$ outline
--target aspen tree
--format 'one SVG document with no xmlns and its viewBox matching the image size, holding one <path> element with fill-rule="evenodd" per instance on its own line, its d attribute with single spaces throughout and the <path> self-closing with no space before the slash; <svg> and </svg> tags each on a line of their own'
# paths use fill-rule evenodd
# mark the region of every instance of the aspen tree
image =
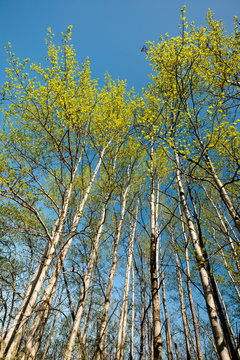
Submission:
<svg viewBox="0 0 240 360">
<path fill-rule="evenodd" d="M 185 195 L 180 173 L 179 163 L 179 159 L 176 153 L 175 154 L 176 163 L 177 181 L 178 186 L 180 202 L 184 212 L 188 226 L 189 230 L 190 237 L 194 247 L 198 266 L 205 298 L 206 304 L 213 333 L 217 349 L 219 355 L 222 360 L 226 360 L 231 359 L 224 340 L 224 336 L 219 322 L 216 305 L 214 299 L 212 292 L 211 284 L 209 278 L 208 273 L 204 265 L 204 256 L 193 221 L 192 221 L 188 206 L 186 202 Z"/>
<path fill-rule="evenodd" d="M 132 261 L 132 268 L 131 266 L 132 272 L 132 291 L 131 308 L 131 316 L 132 314 L 131 323 L 131 334 L 130 351 L 130 357 L 129 355 L 130 360 L 133 360 L 134 358 L 134 332 L 135 314 L 135 283 L 134 266 Z"/>
<path fill-rule="evenodd" d="M 120 240 L 122 227 L 125 214 L 127 200 L 127 196 L 129 191 L 129 185 L 123 190 L 122 198 L 122 202 L 120 218 L 117 226 L 115 238 L 112 258 L 112 262 L 110 270 L 107 289 L 105 297 L 105 302 L 103 312 L 103 314 L 100 325 L 99 343 L 97 344 L 96 359 L 101 359 L 101 354 L 103 353 L 105 340 L 106 336 L 108 316 L 110 306 L 111 292 L 112 292 L 113 282 L 116 270 L 117 264 L 118 245 Z"/>
<path fill-rule="evenodd" d="M 8 136 L 6 131 L 2 140 L 5 144 L 5 153 L 6 159 L 5 168 L 12 172 L 11 177 L 7 174 L 2 173 L 1 178 L 7 189 L 7 197 L 34 215 L 46 234 L 48 241 L 38 267 L 29 286 L 26 290 L 23 302 L 2 344 L 1 357 L 5 353 L 6 359 L 14 357 L 16 353 L 27 322 L 31 315 L 38 296 L 53 258 L 62 233 L 72 195 L 73 185 L 82 157 L 82 150 L 84 146 L 85 131 L 81 138 L 71 126 L 78 121 L 80 127 L 84 124 L 80 117 L 74 109 L 74 120 L 65 98 L 65 89 L 71 87 L 70 103 L 75 105 L 87 83 L 89 90 L 88 111 L 92 110 L 93 101 L 89 98 L 95 94 L 94 84 L 89 77 L 89 63 L 84 64 L 82 72 L 80 72 L 74 59 L 75 55 L 73 49 L 66 43 L 70 40 L 71 30 L 70 27 L 64 36 L 64 42 L 62 50 L 56 48 L 52 43 L 51 34 L 48 41 L 48 60 L 50 65 L 46 70 L 35 64 L 31 64 L 31 70 L 36 72 L 43 80 L 43 86 L 35 79 L 31 79 L 28 73 L 24 72 L 28 59 L 21 63 L 9 49 L 9 62 L 10 66 L 7 70 L 9 81 L 4 84 L 5 101 L 11 104 L 4 111 L 5 118 L 10 122 L 15 118 L 22 118 L 17 128 L 14 123 L 10 124 L 11 131 Z M 56 181 L 58 177 L 55 160 L 60 161 L 63 165 L 65 176 L 63 187 L 64 196 L 62 200 L 49 195 L 48 179 Z M 49 229 L 40 211 L 32 202 L 31 197 L 36 197 L 36 188 L 41 195 L 43 201 L 55 209 L 55 225 Z M 60 55 L 65 58 L 65 68 L 58 64 Z M 14 148 L 15 156 L 6 155 L 9 148 Z M 76 82 L 81 81 L 81 86 L 76 90 Z M 42 173 L 42 182 L 38 179 L 40 170 Z M 67 72 L 70 76 L 67 81 L 65 76 Z M 69 134 L 75 139 L 70 141 Z M 35 188 L 30 185 L 35 182 Z M 14 164 L 19 164 L 16 168 Z"/>
<path fill-rule="evenodd" d="M 131 219 L 128 250 L 128 255 L 126 269 L 124 289 L 122 306 L 120 316 L 119 327 L 117 341 L 116 360 L 123 360 L 124 358 L 124 350 L 126 334 L 127 319 L 128 309 L 128 298 L 129 292 L 130 274 L 132 263 L 133 252 L 134 246 L 134 241 L 137 221 L 138 215 L 138 202 L 135 210 L 134 219 Z"/>
<path fill-rule="evenodd" d="M 182 229 L 183 234 L 185 241 L 185 255 L 186 265 L 187 285 L 189 302 L 193 321 L 194 330 L 196 342 L 197 351 L 197 355 L 199 360 L 203 360 L 201 345 L 200 335 L 199 330 L 197 318 L 194 305 L 192 293 L 191 288 L 191 275 L 190 270 L 189 253 L 188 251 L 189 243 L 186 232 L 185 228 L 185 224 L 183 218 L 181 208 L 179 205 L 179 210 Z"/>
<path fill-rule="evenodd" d="M 181 270 L 179 260 L 178 258 L 177 247 L 176 241 L 174 237 L 173 231 L 171 228 L 171 234 L 172 242 L 174 249 L 175 258 L 176 264 L 176 271 L 178 284 L 178 288 L 180 300 L 182 318 L 184 331 L 186 347 L 186 354 L 187 360 L 189 360 L 192 358 L 190 345 L 187 318 L 186 308 L 185 306 L 183 289 L 182 280 Z"/>
</svg>

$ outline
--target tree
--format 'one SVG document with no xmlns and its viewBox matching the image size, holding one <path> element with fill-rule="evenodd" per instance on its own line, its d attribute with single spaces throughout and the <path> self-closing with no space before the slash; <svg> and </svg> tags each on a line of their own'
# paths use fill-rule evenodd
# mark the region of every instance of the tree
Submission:
<svg viewBox="0 0 240 360">
<path fill-rule="evenodd" d="M 109 74 L 105 74 L 105 83 L 101 88 L 91 76 L 89 59 L 79 66 L 71 40 L 71 27 L 63 34 L 61 47 L 54 44 L 54 36 L 49 28 L 45 65 L 31 64 L 28 59 L 20 61 L 11 50 L 11 44 L 7 50 L 9 58 L 6 81 L 2 88 L 2 107 L 4 123 L 0 131 L 0 247 L 0 357 L 8 360 L 73 359 L 121 359 L 125 357 L 156 360 L 177 358 L 234 360 L 239 357 L 237 314 L 239 310 L 240 225 L 239 180 L 240 161 L 239 156 L 239 65 L 240 61 L 239 20 L 235 18 L 233 35 L 226 34 L 222 22 L 214 20 L 211 11 L 207 16 L 207 26 L 198 28 L 193 23 L 188 27 L 182 8 L 181 35 L 174 38 L 161 37 L 158 44 L 150 43 L 145 52 L 154 70 L 151 79 L 141 97 L 128 90 L 126 82 L 112 79 Z"/>
</svg>

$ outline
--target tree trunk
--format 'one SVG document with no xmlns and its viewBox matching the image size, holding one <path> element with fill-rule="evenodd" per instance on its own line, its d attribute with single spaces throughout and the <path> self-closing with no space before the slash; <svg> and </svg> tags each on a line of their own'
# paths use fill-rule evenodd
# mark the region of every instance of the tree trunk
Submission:
<svg viewBox="0 0 240 360">
<path fill-rule="evenodd" d="M 55 314 L 51 329 L 48 339 L 43 355 L 42 360 L 46 360 L 45 359 L 48 352 L 49 347 L 51 342 L 51 340 L 54 330 L 55 325 L 59 311 L 60 306 L 62 297 L 62 293 L 61 296 L 59 300 L 59 301 Z"/>
<path fill-rule="evenodd" d="M 200 335 L 199 330 L 197 318 L 194 305 L 191 288 L 191 277 L 189 260 L 188 247 L 189 244 L 185 229 L 185 225 L 183 220 L 182 211 L 181 213 L 181 208 L 179 205 L 179 210 L 182 228 L 183 233 L 185 241 L 185 253 L 186 267 L 187 281 L 188 297 L 192 316 L 194 329 L 196 343 L 198 358 L 198 360 L 203 360 L 202 352 L 201 347 Z"/>
<path fill-rule="evenodd" d="M 75 215 L 73 221 L 72 227 L 69 235 L 65 245 L 58 258 L 57 264 L 42 297 L 40 304 L 36 312 L 35 318 L 29 331 L 26 340 L 24 353 L 28 354 L 32 354 L 32 358 L 34 359 L 38 350 L 48 317 L 50 308 L 55 294 L 60 273 L 66 256 L 71 245 L 72 241 L 77 229 L 79 222 L 81 218 L 84 207 L 87 200 L 101 164 L 106 149 L 103 149 L 98 162 L 96 166 L 92 176 L 89 182 L 83 198 L 78 207 Z"/>
<path fill-rule="evenodd" d="M 205 260 L 203 252 L 199 242 L 198 236 L 193 223 L 188 206 L 186 202 L 184 190 L 181 179 L 180 172 L 179 163 L 179 159 L 177 154 L 175 151 L 176 169 L 177 181 L 179 192 L 180 202 L 183 208 L 184 215 L 185 215 L 188 227 L 191 240 L 195 250 L 195 255 L 198 266 L 199 271 L 203 289 L 208 313 L 217 349 L 219 355 L 221 360 L 230 360 L 230 356 L 227 349 L 224 339 L 224 336 L 219 322 L 216 305 L 215 304 L 210 281 L 209 280 L 208 273 L 204 266 Z"/>
<path fill-rule="evenodd" d="M 186 348 L 186 358 L 187 360 L 191 360 L 191 352 L 189 338 L 188 332 L 187 317 L 186 310 L 184 302 L 184 296 L 182 283 L 182 279 L 180 266 L 178 256 L 176 249 L 176 243 L 174 237 L 173 231 L 171 231 L 172 241 L 174 247 L 174 251 L 176 264 L 176 270 L 178 285 L 178 289 L 180 298 L 181 310 L 183 325 L 185 338 Z"/>
<path fill-rule="evenodd" d="M 123 297 L 123 301 L 121 311 L 119 326 L 117 341 L 117 343 L 116 360 L 123 360 L 124 358 L 124 352 L 126 333 L 127 320 L 128 306 L 129 285 L 130 279 L 130 274 L 132 263 L 132 259 L 134 243 L 135 233 L 137 221 L 138 205 L 137 203 L 134 220 L 132 220 L 132 225 L 130 230 L 129 243 L 129 247 L 127 263 L 126 270 L 124 290 Z"/>
<path fill-rule="evenodd" d="M 100 238 L 102 234 L 106 213 L 108 200 L 109 198 L 109 193 L 107 196 L 107 201 L 105 201 L 102 212 L 98 227 L 98 231 L 93 243 L 89 261 L 86 273 L 85 273 L 83 281 L 83 285 L 80 292 L 78 305 L 75 317 L 67 344 L 65 353 L 64 360 L 71 360 L 72 353 L 74 348 L 75 342 L 81 319 L 84 303 L 86 298 L 90 283 L 93 269 L 95 262 L 97 256 Z"/>
<path fill-rule="evenodd" d="M 155 197 L 154 180 L 154 175 L 153 152 L 153 140 L 151 146 L 151 153 L 150 162 L 151 166 L 150 171 L 151 182 L 150 205 L 150 214 L 151 227 L 150 250 L 150 263 L 151 285 L 152 308 L 153 312 L 153 333 L 154 355 L 154 360 L 162 360 L 162 351 L 163 345 L 162 338 L 161 325 L 160 312 L 159 281 L 158 265 L 157 260 L 158 256 L 157 251 L 157 244 L 158 240 L 156 218 L 157 220 L 156 211 Z"/>
<path fill-rule="evenodd" d="M 86 341 L 89 326 L 91 310 L 92 306 L 93 297 L 95 281 L 95 272 L 96 274 L 95 270 L 94 273 L 92 283 L 91 291 L 90 293 L 88 305 L 86 317 L 84 323 L 81 334 L 82 339 L 84 346 Z"/>
<path fill-rule="evenodd" d="M 133 360 L 134 358 L 134 332 L 135 314 L 135 292 L 134 283 L 135 279 L 134 274 L 134 267 L 132 262 L 132 297 L 131 310 L 132 314 L 131 325 L 131 331 L 130 348 L 130 355 L 129 360 Z"/>
<path fill-rule="evenodd" d="M 50 265 L 53 259 L 57 245 L 58 245 L 63 228 L 67 213 L 68 207 L 70 200 L 72 191 L 73 183 L 72 179 L 69 186 L 65 194 L 63 203 L 61 211 L 56 222 L 53 230 L 47 245 L 41 258 L 40 263 L 26 292 L 26 295 L 14 320 L 6 335 L 4 342 L 5 342 L 5 346 L 2 346 L 0 353 L 0 358 L 3 357 L 7 360 L 13 360 L 16 356 L 26 325 L 32 314 L 39 293 L 41 289 L 43 284 Z"/>
<path fill-rule="evenodd" d="M 107 329 L 108 316 L 109 312 L 111 296 L 112 288 L 117 266 L 117 258 L 119 241 L 120 239 L 122 226 L 125 214 L 127 198 L 127 195 L 129 190 L 129 186 L 127 186 L 123 194 L 122 204 L 121 211 L 120 219 L 118 223 L 114 245 L 112 258 L 112 262 L 109 276 L 107 290 L 106 292 L 103 313 L 100 325 L 99 343 L 98 341 L 95 357 L 96 360 L 100 360 L 102 356 L 104 350 L 104 346 L 106 337 Z"/>
<path fill-rule="evenodd" d="M 232 342 L 232 341 L 226 321 L 220 300 L 218 294 L 217 287 L 214 275 L 211 266 L 207 252 L 204 242 L 202 234 L 201 224 L 197 211 L 196 205 L 194 200 L 192 196 L 191 190 L 188 184 L 188 188 L 192 204 L 193 204 L 194 212 L 194 216 L 195 216 L 198 228 L 198 234 L 200 245 L 202 249 L 204 258 L 206 265 L 206 269 L 209 275 L 210 280 L 212 289 L 212 292 L 216 307 L 225 340 L 228 348 L 229 354 L 231 354 L 231 357 L 235 359 L 239 359 L 238 354 Z"/>
<path fill-rule="evenodd" d="M 161 277 L 162 295 L 162 299 L 165 316 L 165 326 L 166 334 L 167 352 L 167 356 L 168 360 L 173 360 L 172 347 L 172 338 L 170 330 L 170 326 L 169 321 L 167 307 L 166 295 L 165 288 L 165 276 L 163 264 L 163 260 L 161 252 L 161 238 L 159 238 L 160 247 L 160 251 L 161 271 Z"/>
</svg>

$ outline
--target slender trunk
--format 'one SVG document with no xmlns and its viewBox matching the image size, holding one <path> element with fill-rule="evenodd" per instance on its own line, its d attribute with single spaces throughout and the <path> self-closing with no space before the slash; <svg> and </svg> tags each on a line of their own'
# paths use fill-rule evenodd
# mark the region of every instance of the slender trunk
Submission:
<svg viewBox="0 0 240 360">
<path fill-rule="evenodd" d="M 82 215 L 85 204 L 87 200 L 101 164 L 105 149 L 103 149 L 99 160 L 96 166 L 92 176 L 89 182 L 83 198 L 78 207 L 75 215 L 73 221 L 72 227 L 70 233 L 64 246 L 59 255 L 58 260 L 52 275 L 42 297 L 40 304 L 36 312 L 35 318 L 29 331 L 27 335 L 25 346 L 25 352 L 34 355 L 33 360 L 35 356 L 36 356 L 46 324 L 49 315 L 49 311 L 55 294 L 61 270 L 66 256 L 70 247 L 75 234 Z"/>
<path fill-rule="evenodd" d="M 50 334 L 48 338 L 47 344 L 46 345 L 45 350 L 43 354 L 42 360 L 45 360 L 48 350 L 50 346 L 51 340 L 54 330 L 55 325 L 59 311 L 60 306 L 62 297 L 62 295 L 61 295 L 55 314 L 51 329 Z"/>
<path fill-rule="evenodd" d="M 196 205 L 192 196 L 191 189 L 188 187 L 191 200 L 194 210 L 194 216 L 195 216 L 198 228 L 198 234 L 201 248 L 203 249 L 203 254 L 206 265 L 206 269 L 208 272 L 211 284 L 213 296 L 218 314 L 222 329 L 228 350 L 231 355 L 233 359 L 238 359 L 238 354 L 232 342 L 232 341 L 226 321 L 222 307 L 218 294 L 217 287 L 214 275 L 210 264 L 209 259 L 202 235 L 201 223 L 198 215 Z"/>
<path fill-rule="evenodd" d="M 134 332 L 135 314 L 135 292 L 134 283 L 135 279 L 134 274 L 134 267 L 132 262 L 132 299 L 131 310 L 132 314 L 131 325 L 131 331 L 130 348 L 130 359 L 128 360 L 133 360 L 134 358 Z"/>
<path fill-rule="evenodd" d="M 217 349 L 221 360 L 230 360 L 230 356 L 227 349 L 224 339 L 224 336 L 219 322 L 216 305 L 215 304 L 211 284 L 209 280 L 208 273 L 204 266 L 205 260 L 203 252 L 199 242 L 198 236 L 193 223 L 188 206 L 186 202 L 184 190 L 181 179 L 179 167 L 179 159 L 177 154 L 175 151 L 175 156 L 177 168 L 176 170 L 177 174 L 177 181 L 179 192 L 180 200 L 187 223 L 191 240 L 194 247 L 196 260 L 197 262 L 205 298 L 208 313 Z"/>
<path fill-rule="evenodd" d="M 185 229 L 185 225 L 183 219 L 182 213 L 181 211 L 181 207 L 179 206 L 180 217 L 181 221 L 182 229 L 185 241 L 185 253 L 186 267 L 187 281 L 188 297 L 192 316 L 194 329 L 196 343 L 198 358 L 198 360 L 203 360 L 202 352 L 201 347 L 200 335 L 199 330 L 197 318 L 194 305 L 192 293 L 191 288 L 191 277 L 189 260 L 188 247 L 189 244 Z"/>
<path fill-rule="evenodd" d="M 124 352 L 126 333 L 127 320 L 128 306 L 129 285 L 130 279 L 130 274 L 132 263 L 132 259 L 134 243 L 135 233 L 137 220 L 138 204 L 137 206 L 133 223 L 131 227 L 129 239 L 129 247 L 127 263 L 126 269 L 125 282 L 124 288 L 123 301 L 120 318 L 117 342 L 116 360 L 123 360 L 124 358 Z"/>
<path fill-rule="evenodd" d="M 218 352 L 216 345 L 210 333 L 206 328 L 201 322 L 199 319 L 199 323 L 202 328 L 210 341 L 212 343 L 213 347 L 214 350 L 218 360 L 221 360 L 219 355 Z M 206 358 L 206 351 L 205 353 L 205 360 Z M 231 360 L 233 360 L 232 358 Z"/>
<path fill-rule="evenodd" d="M 149 359 L 152 360 L 153 360 L 153 342 L 152 331 L 153 327 L 152 322 L 152 315 L 151 306 L 150 309 L 148 319 L 148 337 L 149 353 Z"/>
<path fill-rule="evenodd" d="M 113 284 L 117 266 L 117 261 L 118 247 L 120 239 L 122 226 L 125 214 L 127 198 L 127 195 L 129 190 L 129 186 L 127 186 L 123 194 L 122 204 L 120 218 L 117 228 L 113 251 L 112 260 L 108 282 L 107 291 L 106 290 L 105 300 L 102 318 L 101 320 L 100 327 L 99 341 L 97 345 L 97 351 L 96 349 L 95 359 L 97 360 L 101 359 L 102 354 L 104 350 L 104 345 L 106 337 L 107 329 L 108 317 L 110 305 L 111 295 Z"/>
<path fill-rule="evenodd" d="M 71 315 L 73 322 L 75 319 L 74 309 L 73 307 L 70 293 L 67 280 L 65 270 L 63 266 L 63 272 L 64 282 L 67 294 L 69 305 Z M 82 360 L 86 360 L 87 359 L 87 355 L 83 342 L 80 332 L 79 328 L 77 331 L 77 336 L 79 341 L 80 347 L 80 349 L 83 355 Z"/>
<path fill-rule="evenodd" d="M 89 298 L 87 313 L 82 330 L 81 335 L 84 346 L 85 344 L 90 320 L 90 316 L 91 312 L 93 297 L 94 290 L 95 278 L 95 272 L 94 272 L 92 284 L 91 290 Z"/>
<path fill-rule="evenodd" d="M 226 305 L 220 291 L 218 286 L 216 282 L 217 293 L 218 292 L 222 305 L 223 309 L 227 324 L 227 326 L 230 332 L 235 345 L 236 350 L 237 348 L 238 357 L 240 357 L 240 349 L 238 347 L 238 343 L 233 330 L 232 328 L 228 314 Z"/>
<path fill-rule="evenodd" d="M 174 343 L 175 348 L 176 358 L 178 360 L 180 360 L 179 354 L 178 350 L 177 345 L 178 344 Z"/>
<path fill-rule="evenodd" d="M 167 307 L 166 295 L 165 288 L 165 276 L 163 264 L 163 260 L 161 252 L 161 242 L 160 244 L 160 251 L 161 271 L 161 277 L 162 295 L 162 299 L 165 316 L 165 328 L 166 334 L 167 352 L 167 356 L 168 360 L 173 360 L 172 347 L 172 338 L 170 330 L 170 326 L 169 321 Z M 159 239 L 159 243 L 161 240 L 162 239 Z"/>
<path fill-rule="evenodd" d="M 140 345 L 139 356 L 139 360 L 143 360 L 144 342 L 144 325 L 145 317 L 144 298 L 144 292 L 146 292 L 145 286 L 144 283 L 144 278 L 143 255 L 141 250 L 141 275 L 139 281 L 140 279 L 140 288 L 141 306 L 140 327 Z"/>
<path fill-rule="evenodd" d="M 145 290 L 144 298 L 144 302 L 145 316 L 146 320 L 145 318 L 144 334 L 145 343 L 144 345 L 145 349 L 144 354 L 145 352 L 145 360 L 147 360 L 148 355 L 147 350 L 148 339 L 147 328 L 147 315 L 146 310 L 147 312 L 146 307 L 147 309 L 146 300 L 147 291 Z M 145 285 L 146 283 L 146 278 L 145 279 Z M 146 285 L 145 288 L 146 290 Z M 145 276 L 146 277 L 146 273 Z M 124 359 L 123 357 L 122 359 Z"/>
<path fill-rule="evenodd" d="M 11 360 L 15 358 L 27 323 L 32 314 L 39 293 L 41 289 L 43 284 L 50 265 L 54 257 L 56 247 L 59 242 L 62 231 L 66 217 L 67 213 L 68 206 L 70 201 L 73 183 L 71 182 L 68 189 L 65 194 L 62 209 L 56 222 L 50 238 L 42 256 L 39 265 L 27 290 L 26 295 L 14 320 L 5 338 L 5 348 L 2 347 L 0 354 L 0 356 L 7 360 Z"/>
<path fill-rule="evenodd" d="M 75 343 L 75 341 L 79 327 L 83 310 L 84 302 L 86 298 L 90 283 L 92 274 L 98 251 L 99 243 L 101 235 L 102 235 L 103 227 L 105 220 L 106 213 L 108 200 L 109 198 L 109 193 L 107 199 L 104 204 L 100 220 L 98 227 L 98 231 L 93 243 L 89 261 L 86 273 L 83 280 L 83 285 L 80 292 L 79 300 L 75 317 L 70 334 L 67 345 L 65 353 L 64 360 L 70 360 L 71 358 Z"/>
<path fill-rule="evenodd" d="M 176 249 L 176 245 L 173 232 L 171 232 L 172 240 L 174 248 L 175 259 L 176 263 L 176 270 L 178 285 L 178 289 L 180 298 L 181 310 L 183 324 L 184 330 L 185 339 L 186 347 L 186 355 L 187 360 L 190 360 L 191 358 L 191 352 L 189 338 L 188 332 L 187 317 L 185 305 L 184 300 L 184 296 L 182 283 L 182 279 L 180 266 L 178 256 Z"/>
<path fill-rule="evenodd" d="M 192 333 L 192 332 L 189 321 L 188 317 L 186 317 L 188 329 L 189 334 L 191 342 L 192 347 L 195 355 L 195 358 L 198 359 L 198 357 L 195 345 L 194 340 Z"/>
<path fill-rule="evenodd" d="M 49 233 L 49 239 L 42 256 L 38 267 L 34 275 L 30 284 L 26 290 L 24 299 L 16 316 L 11 326 L 4 339 L 4 343 L 1 344 L 0 357 L 4 356 L 6 360 L 10 360 L 15 358 L 25 330 L 26 325 L 32 314 L 39 293 L 41 289 L 50 266 L 54 257 L 56 248 L 59 242 L 65 222 L 73 188 L 73 182 L 82 158 L 82 152 L 71 175 L 71 179 L 68 187 L 65 193 L 61 210 L 53 228 L 51 236 Z"/>
<path fill-rule="evenodd" d="M 160 310 L 159 284 L 158 270 L 157 255 L 157 246 L 158 238 L 157 234 L 156 213 L 155 195 L 154 182 L 154 175 L 153 152 L 153 140 L 151 146 L 151 160 L 150 158 L 151 166 L 150 170 L 151 182 L 150 207 L 151 228 L 150 249 L 150 262 L 151 284 L 151 295 L 152 299 L 153 319 L 153 332 L 154 354 L 154 360 L 162 360 L 162 353 L 163 347 L 161 327 Z"/>
</svg>

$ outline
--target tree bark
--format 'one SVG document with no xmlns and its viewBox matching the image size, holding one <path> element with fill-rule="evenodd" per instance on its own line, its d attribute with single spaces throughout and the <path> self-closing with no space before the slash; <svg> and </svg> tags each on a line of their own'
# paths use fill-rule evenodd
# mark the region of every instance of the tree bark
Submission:
<svg viewBox="0 0 240 360">
<path fill-rule="evenodd" d="M 194 329 L 196 344 L 197 350 L 198 360 L 203 360 L 202 352 L 201 347 L 200 335 L 199 330 L 197 318 L 194 305 L 192 293 L 191 288 L 191 276 L 189 260 L 188 248 L 189 244 L 185 229 L 185 225 L 184 223 L 181 208 L 179 205 L 179 210 L 181 223 L 183 234 L 185 241 L 185 253 L 186 267 L 187 281 L 188 297 L 192 316 Z"/>
<path fill-rule="evenodd" d="M 99 339 L 95 356 L 96 360 L 102 359 L 101 358 L 104 350 L 104 346 L 106 337 L 107 329 L 108 316 L 109 312 L 111 296 L 112 288 L 117 266 L 117 261 L 118 247 L 120 239 L 122 226 L 125 214 L 127 198 L 127 195 L 129 190 L 129 186 L 127 186 L 123 194 L 121 211 L 120 218 L 117 228 L 115 242 L 114 240 L 114 245 L 112 258 L 112 262 L 109 275 L 107 290 L 106 292 L 103 313 L 100 325 L 100 330 Z"/>
<path fill-rule="evenodd" d="M 84 286 L 83 285 L 80 292 L 79 299 L 77 309 L 72 327 L 66 348 L 65 354 L 64 356 L 64 360 L 71 360 L 72 353 L 74 348 L 75 342 L 81 319 L 85 298 L 86 298 L 90 283 L 93 269 L 96 259 L 98 251 L 100 238 L 102 234 L 106 213 L 108 200 L 109 198 L 109 194 L 107 194 L 107 198 L 105 202 L 103 207 L 101 217 L 98 226 L 98 231 L 93 243 L 89 261 L 86 273 L 84 276 L 83 282 Z"/>
<path fill-rule="evenodd" d="M 172 242 L 174 247 L 174 251 L 176 264 L 176 270 L 178 285 L 178 289 L 180 298 L 181 310 L 183 325 L 185 338 L 186 348 L 186 356 L 187 360 L 191 360 L 191 352 L 189 338 L 188 332 L 187 317 L 185 305 L 184 300 L 184 296 L 182 283 L 182 279 L 180 266 L 178 256 L 178 254 L 176 250 L 176 243 L 175 241 L 173 232 L 171 230 Z"/>
<path fill-rule="evenodd" d="M 230 360 L 230 356 L 227 348 L 225 342 L 223 333 L 219 322 L 216 305 L 215 304 L 211 284 L 209 280 L 208 273 L 205 267 L 205 259 L 199 241 L 197 233 L 195 229 L 185 197 L 185 194 L 180 175 L 179 160 L 177 153 L 175 152 L 176 167 L 177 183 L 179 191 L 180 202 L 183 208 L 184 215 L 185 215 L 190 235 L 191 241 L 194 247 L 196 260 L 197 262 L 201 280 L 204 293 L 208 313 L 217 349 L 219 355 L 221 360 Z"/>
<path fill-rule="evenodd" d="M 172 338 L 170 330 L 170 326 L 169 321 L 167 307 L 166 295 L 165 288 L 165 275 L 164 271 L 163 260 L 161 252 L 161 238 L 159 238 L 160 247 L 160 251 L 161 271 L 161 277 L 162 295 L 162 299 L 165 316 L 165 326 L 166 334 L 167 352 L 167 356 L 168 360 L 173 360 L 172 347 Z"/>
<path fill-rule="evenodd" d="M 135 314 L 135 292 L 134 281 L 135 283 L 134 269 L 133 262 L 132 264 L 132 294 L 131 311 L 132 315 L 131 322 L 131 331 L 130 348 L 130 355 L 129 360 L 133 360 L 134 358 L 134 332 Z"/>
<path fill-rule="evenodd" d="M 27 335 L 25 346 L 25 354 L 32 354 L 34 360 L 37 353 L 46 324 L 49 315 L 49 311 L 54 297 L 58 282 L 60 274 L 64 261 L 72 242 L 82 215 L 83 211 L 85 205 L 98 172 L 101 165 L 106 148 L 104 148 L 101 153 L 100 158 L 95 168 L 92 176 L 89 182 L 86 190 L 84 194 L 83 198 L 78 207 L 74 217 L 72 227 L 70 233 L 64 246 L 59 255 L 58 260 L 52 275 L 42 297 L 40 304 L 36 312 L 35 318 L 29 331 Z"/>
<path fill-rule="evenodd" d="M 130 273 L 132 264 L 132 260 L 134 244 L 135 233 L 137 221 L 138 205 L 137 203 L 134 220 L 133 218 L 132 221 L 132 225 L 130 230 L 129 243 L 129 247 L 127 263 L 126 270 L 124 290 L 123 297 L 123 301 L 121 311 L 119 326 L 117 341 L 117 343 L 116 360 L 123 360 L 124 358 L 124 352 L 126 333 L 127 320 L 128 304 L 129 287 L 130 277 Z"/>
<path fill-rule="evenodd" d="M 150 168 L 151 187 L 150 200 L 150 215 L 151 227 L 150 250 L 150 264 L 151 286 L 152 307 L 153 313 L 153 333 L 154 355 L 154 360 L 162 360 L 162 353 L 163 347 L 162 334 L 160 312 L 159 281 L 158 265 L 157 260 L 158 256 L 157 251 L 157 244 L 158 240 L 156 218 L 157 220 L 156 211 L 154 181 L 154 175 L 153 152 L 153 140 L 151 143 Z"/>
</svg>

